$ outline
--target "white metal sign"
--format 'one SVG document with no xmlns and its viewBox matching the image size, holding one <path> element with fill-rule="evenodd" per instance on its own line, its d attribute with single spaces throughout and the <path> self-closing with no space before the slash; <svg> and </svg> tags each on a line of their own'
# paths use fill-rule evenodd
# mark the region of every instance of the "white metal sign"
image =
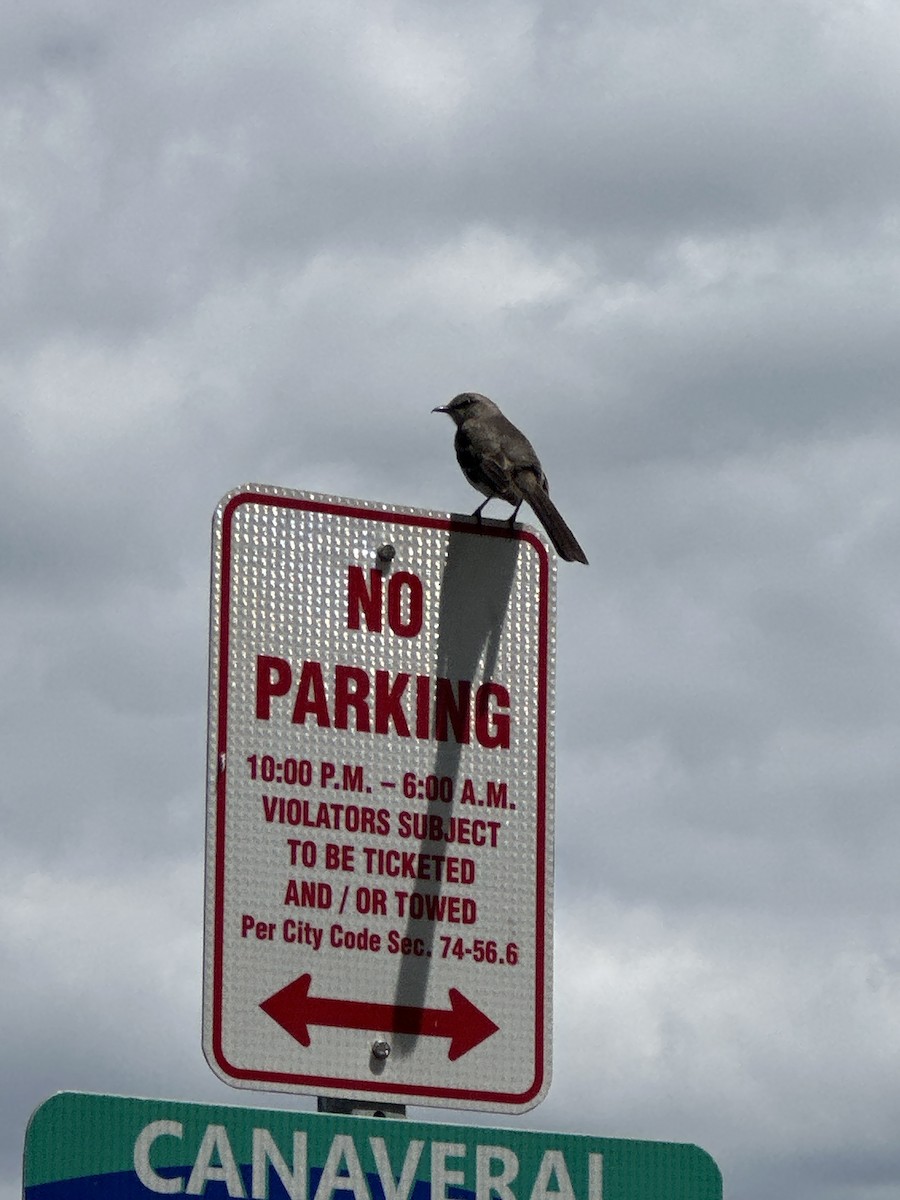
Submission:
<svg viewBox="0 0 900 1200">
<path fill-rule="evenodd" d="M 214 522 L 203 1050 L 216 1073 L 234 1086 L 515 1112 L 536 1105 L 549 1087 L 550 1048 L 555 560 L 539 534 L 501 523 L 250 485 L 223 498 Z"/>
</svg>

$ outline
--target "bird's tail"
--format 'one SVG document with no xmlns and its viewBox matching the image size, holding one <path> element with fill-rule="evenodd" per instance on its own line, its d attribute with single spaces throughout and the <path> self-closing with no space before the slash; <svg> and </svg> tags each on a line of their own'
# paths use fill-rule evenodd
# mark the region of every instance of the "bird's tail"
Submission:
<svg viewBox="0 0 900 1200">
<path fill-rule="evenodd" d="M 521 481 L 525 496 L 554 546 L 559 556 L 566 561 L 575 561 L 587 564 L 588 560 L 576 538 L 551 499 L 548 492 L 536 480 L 532 482 Z"/>
</svg>

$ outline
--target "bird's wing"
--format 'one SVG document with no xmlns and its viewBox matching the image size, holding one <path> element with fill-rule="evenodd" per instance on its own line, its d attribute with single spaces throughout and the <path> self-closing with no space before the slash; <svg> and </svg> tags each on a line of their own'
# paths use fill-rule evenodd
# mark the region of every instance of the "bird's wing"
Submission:
<svg viewBox="0 0 900 1200">
<path fill-rule="evenodd" d="M 486 496 L 496 496 L 507 499 L 510 488 L 511 474 L 509 460 L 500 448 L 485 444 L 482 439 L 473 438 L 470 431 L 460 430 L 456 443 L 456 448 L 459 465 L 469 482 Z M 515 503 L 516 497 L 509 501 Z"/>
<path fill-rule="evenodd" d="M 510 483 L 512 476 L 511 465 L 507 457 L 501 451 L 481 457 L 480 464 L 482 471 L 496 495 L 504 496 L 510 491 Z"/>
</svg>

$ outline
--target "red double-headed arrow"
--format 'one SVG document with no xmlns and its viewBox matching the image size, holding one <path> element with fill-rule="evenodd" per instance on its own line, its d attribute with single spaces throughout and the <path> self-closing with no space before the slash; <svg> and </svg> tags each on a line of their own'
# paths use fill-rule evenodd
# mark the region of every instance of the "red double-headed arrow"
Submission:
<svg viewBox="0 0 900 1200">
<path fill-rule="evenodd" d="M 499 1030 L 498 1026 L 455 988 L 449 988 L 450 1009 L 437 1009 L 309 996 L 312 976 L 308 973 L 299 977 L 261 1003 L 260 1008 L 303 1046 L 310 1046 L 309 1026 L 312 1025 L 447 1038 L 451 1039 L 447 1057 L 452 1061 L 458 1059 Z"/>
</svg>

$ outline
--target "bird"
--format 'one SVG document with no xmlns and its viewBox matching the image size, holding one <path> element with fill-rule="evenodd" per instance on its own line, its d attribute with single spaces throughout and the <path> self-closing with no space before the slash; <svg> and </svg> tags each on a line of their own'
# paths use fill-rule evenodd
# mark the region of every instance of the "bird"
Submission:
<svg viewBox="0 0 900 1200">
<path fill-rule="evenodd" d="M 514 524 L 523 500 L 528 502 L 560 556 L 564 561 L 588 562 L 584 551 L 550 498 L 547 480 L 535 450 L 525 435 L 505 417 L 497 405 L 486 396 L 473 392 L 463 392 L 445 405 L 436 407 L 431 411 L 449 414 L 456 426 L 454 445 L 460 468 L 470 484 L 486 498 L 473 514 L 480 522 L 482 511 L 490 499 L 497 497 L 514 506 L 509 526 Z"/>
</svg>

